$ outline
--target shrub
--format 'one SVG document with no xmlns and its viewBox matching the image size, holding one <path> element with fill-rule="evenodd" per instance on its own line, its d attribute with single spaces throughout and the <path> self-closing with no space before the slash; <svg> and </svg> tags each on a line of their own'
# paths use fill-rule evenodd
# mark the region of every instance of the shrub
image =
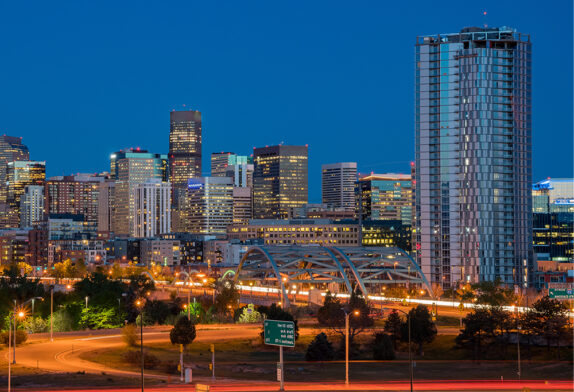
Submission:
<svg viewBox="0 0 574 392">
<path fill-rule="evenodd" d="M 48 325 L 46 321 L 40 317 L 31 317 L 24 319 L 22 322 L 22 328 L 28 333 L 38 333 L 46 331 Z"/>
<path fill-rule="evenodd" d="M 135 326 L 132 324 L 128 324 L 122 328 L 122 338 L 125 344 L 129 347 L 134 347 L 137 345 L 138 337 Z"/>
<path fill-rule="evenodd" d="M 179 372 L 178 363 L 171 360 L 170 361 L 166 361 L 161 363 L 161 368 L 165 373 L 170 374 L 179 374 Z"/>
<path fill-rule="evenodd" d="M 16 333 L 16 344 L 21 344 L 27 341 L 28 335 L 24 330 L 17 330 Z M 9 331 L 5 331 L 0 334 L 0 339 L 3 344 L 8 345 Z M 11 337 L 12 337 L 13 340 L 13 334 Z"/>
<path fill-rule="evenodd" d="M 305 357 L 306 361 L 328 361 L 334 359 L 334 350 L 331 343 L 328 339 L 327 335 L 323 332 L 318 334 L 309 345 L 306 352 Z"/>
<path fill-rule="evenodd" d="M 73 317 L 69 314 L 67 310 L 61 309 L 53 313 L 53 326 L 54 332 L 64 332 L 73 330 L 74 322 Z M 48 326 L 50 321 L 48 317 Z"/>
<path fill-rule="evenodd" d="M 130 364 L 136 366 L 140 366 L 141 362 L 141 352 L 138 350 L 127 350 L 123 355 L 123 359 Z M 144 353 L 144 367 L 148 369 L 154 369 L 158 367 L 161 362 L 155 355 L 145 352 Z"/>
<path fill-rule="evenodd" d="M 256 310 L 255 309 L 253 304 L 250 304 L 245 307 L 241 309 L 243 309 L 238 319 L 238 323 L 257 323 L 262 321 L 262 315 Z"/>
<path fill-rule="evenodd" d="M 375 333 L 373 341 L 371 344 L 373 355 L 373 359 L 378 360 L 395 360 L 395 354 L 393 346 L 393 342 L 390 336 L 384 333 Z"/>
</svg>

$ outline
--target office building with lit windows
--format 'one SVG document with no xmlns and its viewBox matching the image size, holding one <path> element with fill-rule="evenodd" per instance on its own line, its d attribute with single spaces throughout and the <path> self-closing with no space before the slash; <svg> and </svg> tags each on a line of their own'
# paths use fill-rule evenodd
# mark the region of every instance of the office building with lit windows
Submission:
<svg viewBox="0 0 574 392">
<path fill-rule="evenodd" d="M 29 151 L 26 145 L 22 144 L 22 137 L 17 137 L 2 135 L 0 138 L 0 204 L 7 204 L 7 177 L 8 163 L 16 161 L 29 161 L 30 158 Z"/>
<path fill-rule="evenodd" d="M 355 197 L 354 193 L 355 183 L 357 179 L 357 162 L 343 162 L 338 163 L 322 165 L 322 203 L 338 208 L 343 208 L 346 210 L 354 211 L 355 207 Z"/>
<path fill-rule="evenodd" d="M 169 180 L 173 188 L 172 201 L 175 207 L 177 205 L 180 193 L 185 193 L 187 186 L 187 182 L 190 178 L 201 177 L 202 173 L 202 123 L 201 112 L 192 110 L 184 111 L 174 111 L 170 112 L 169 159 Z"/>
<path fill-rule="evenodd" d="M 158 179 L 165 182 L 168 182 L 168 164 L 167 155 L 150 153 L 144 150 L 136 149 L 129 149 L 112 154 L 112 158 L 115 162 L 115 182 L 113 228 L 115 235 L 122 237 L 136 236 L 136 232 L 134 223 L 135 209 L 135 190 L 138 184 L 142 184 L 151 179 Z"/>
<path fill-rule="evenodd" d="M 7 202 L 8 210 L 5 218 L 6 226 L 16 228 L 20 226 L 20 200 L 25 191 L 25 188 L 30 185 L 44 186 L 46 166 L 45 162 L 41 161 L 14 161 L 7 164 Z"/>
<path fill-rule="evenodd" d="M 31 228 L 36 224 L 43 221 L 45 216 L 44 195 L 44 187 L 40 185 L 30 185 L 26 186 L 23 194 L 20 199 L 20 228 Z"/>
<path fill-rule="evenodd" d="M 215 177 L 228 176 L 227 171 L 230 166 L 235 165 L 243 165 L 252 163 L 252 159 L 246 156 L 238 155 L 232 152 L 221 152 L 217 153 L 211 153 L 211 176 Z"/>
<path fill-rule="evenodd" d="M 288 217 L 290 209 L 302 206 L 308 202 L 308 146 L 294 146 L 278 145 L 254 149 L 254 168 L 253 183 L 254 217 L 266 219 L 284 219 Z"/>
<path fill-rule="evenodd" d="M 164 182 L 160 179 L 149 179 L 145 182 L 140 184 L 136 184 L 134 190 L 135 205 L 134 220 L 134 237 L 139 238 L 145 238 L 154 237 L 160 234 L 169 233 L 171 230 L 171 184 L 168 182 Z"/>
<path fill-rule="evenodd" d="M 59 176 L 49 178 L 45 185 L 46 207 L 46 214 L 64 214 L 83 215 L 85 220 L 94 223 L 98 222 L 100 184 L 106 179 L 102 176 L 82 174 L 82 175 Z"/>
<path fill-rule="evenodd" d="M 266 245 L 321 245 L 344 246 L 358 246 L 359 240 L 359 226 L 355 223 L 340 223 L 327 219 L 305 219 L 285 220 L 263 219 L 255 219 L 250 221 L 248 225 L 233 225 L 228 228 L 227 236 L 228 240 L 239 240 L 244 242 L 249 240 L 262 239 Z"/>
<path fill-rule="evenodd" d="M 411 225 L 412 219 L 412 181 L 410 175 L 388 173 L 390 174 L 373 174 L 361 177 L 357 182 L 355 188 L 356 198 L 355 207 L 357 216 L 362 216 L 362 220 L 400 220 L 406 225 Z"/>
<path fill-rule="evenodd" d="M 185 197 L 185 204 L 180 218 L 185 232 L 204 235 L 225 235 L 227 227 L 233 223 L 233 184 L 231 179 L 227 177 L 199 177 L 188 180 L 188 188 Z"/>
<path fill-rule="evenodd" d="M 530 36 L 507 27 L 463 28 L 459 33 L 418 37 L 415 46 L 415 73 L 416 237 L 416 258 L 428 280 L 449 289 L 463 282 L 493 281 L 498 278 L 508 286 L 527 287 L 532 281 L 533 261 L 532 238 L 531 159 L 531 49 Z"/>
</svg>

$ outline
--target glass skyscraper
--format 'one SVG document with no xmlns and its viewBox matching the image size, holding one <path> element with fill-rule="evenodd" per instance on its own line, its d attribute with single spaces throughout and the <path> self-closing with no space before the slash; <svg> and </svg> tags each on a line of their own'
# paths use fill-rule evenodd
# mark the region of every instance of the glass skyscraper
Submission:
<svg viewBox="0 0 574 392">
<path fill-rule="evenodd" d="M 508 27 L 494 28 L 472 28 L 464 28 L 460 33 L 418 37 L 415 48 L 416 64 L 415 110 L 416 156 L 416 217 L 415 246 L 418 262 L 431 282 L 449 288 L 463 282 L 493 281 L 499 277 L 504 284 L 524 287 L 532 282 L 533 260 L 532 251 L 531 149 L 531 38 Z"/>
<path fill-rule="evenodd" d="M 201 112 L 189 110 L 190 111 L 172 111 L 170 114 L 170 125 L 169 148 L 169 165 L 170 181 L 174 190 L 173 194 L 172 203 L 176 206 L 179 199 L 179 194 L 184 193 L 187 188 L 187 183 L 190 178 L 201 177 L 202 165 L 201 161 L 202 153 L 202 127 Z"/>
</svg>

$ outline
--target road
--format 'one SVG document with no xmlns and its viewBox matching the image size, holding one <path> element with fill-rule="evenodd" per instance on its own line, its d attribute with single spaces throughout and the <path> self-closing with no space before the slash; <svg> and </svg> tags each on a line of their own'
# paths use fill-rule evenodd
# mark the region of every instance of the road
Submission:
<svg viewBox="0 0 574 392">
<path fill-rule="evenodd" d="M 83 353 L 89 351 L 111 348 L 124 345 L 121 335 L 115 330 L 92 334 L 85 333 L 59 334 L 52 343 L 44 336 L 31 337 L 30 344 L 17 348 L 17 367 L 38 368 L 45 372 L 62 373 L 83 372 L 100 375 L 104 372 L 108 375 L 113 375 L 138 379 L 141 373 L 110 368 L 104 365 L 83 360 L 78 357 Z M 574 387 L 573 382 L 553 381 L 548 383 L 544 381 L 524 381 L 520 382 L 510 381 L 422 381 L 414 383 L 416 391 L 522 391 L 524 386 L 536 391 L 573 391 Z M 287 391 L 321 391 L 350 390 L 365 391 L 371 390 L 388 391 L 408 391 L 409 385 L 404 382 L 385 382 L 383 383 L 353 383 L 349 389 L 340 383 L 294 382 L 287 382 Z M 196 341 L 203 342 L 214 342 L 235 339 L 257 339 L 261 328 L 255 325 L 199 325 Z M 231 391 L 271 391 L 279 389 L 277 383 L 256 381 L 252 382 L 219 379 L 211 390 L 224 392 Z M 144 343 L 159 343 L 168 341 L 168 327 L 151 327 L 144 329 Z M 172 385 L 145 388 L 149 391 L 174 391 L 193 392 L 195 387 L 186 385 Z M 126 392 L 140 390 L 132 388 L 111 388 L 104 391 L 119 391 Z M 146 374 L 147 379 L 167 379 L 167 376 Z M 301 328 L 301 334 L 318 333 L 313 328 Z M 55 390 L 55 388 L 33 388 L 38 392 Z M 66 392 L 86 391 L 91 389 L 66 389 Z M 6 362 L 7 351 L 3 350 L 0 357 Z"/>
<path fill-rule="evenodd" d="M 533 391 L 539 392 L 550 391 L 572 391 L 573 382 L 515 381 L 510 382 L 490 381 L 479 381 L 470 380 L 466 381 L 446 381 L 416 382 L 413 390 L 420 391 L 448 392 L 457 391 Z M 363 383 L 354 383 L 348 386 L 342 383 L 286 383 L 285 391 L 408 391 L 410 386 L 407 382 Z M 278 383 L 219 382 L 212 385 L 210 390 L 214 392 L 257 392 L 278 391 Z M 146 391 L 157 392 L 169 391 L 180 392 L 193 392 L 197 390 L 195 385 L 173 385 L 158 387 L 145 387 Z M 142 390 L 138 388 L 101 388 L 97 390 L 109 392 L 136 392 Z M 66 389 L 66 392 L 94 392 L 96 389 Z M 36 389 L 35 392 L 51 392 L 55 389 Z"/>
</svg>

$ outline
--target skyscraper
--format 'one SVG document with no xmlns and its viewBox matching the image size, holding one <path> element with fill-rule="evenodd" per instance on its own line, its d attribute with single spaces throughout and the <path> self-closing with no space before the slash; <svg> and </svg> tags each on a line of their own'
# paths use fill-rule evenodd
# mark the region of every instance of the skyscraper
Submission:
<svg viewBox="0 0 574 392">
<path fill-rule="evenodd" d="M 46 200 L 46 214 L 66 214 L 83 215 L 85 221 L 93 223 L 98 222 L 99 208 L 98 200 L 99 196 L 99 184 L 105 180 L 104 177 L 88 175 L 72 175 L 68 176 L 63 176 L 51 177 L 46 183 L 46 188 L 45 192 Z"/>
<path fill-rule="evenodd" d="M 344 162 L 338 163 L 322 165 L 322 203 L 329 204 L 334 207 L 354 211 L 355 207 L 355 197 L 354 193 L 355 183 L 357 179 L 357 162 Z"/>
<path fill-rule="evenodd" d="M 187 182 L 190 178 L 201 177 L 202 173 L 202 127 L 201 112 L 197 111 L 174 111 L 170 112 L 170 124 L 169 151 L 168 155 L 169 159 L 170 180 L 173 190 L 173 204 L 176 205 L 179 199 L 179 194 L 187 189 Z"/>
<path fill-rule="evenodd" d="M 222 152 L 218 153 L 211 153 L 211 176 L 216 177 L 223 176 L 227 176 L 227 171 L 230 166 L 234 165 L 238 165 L 251 163 L 249 157 L 245 156 L 238 155 L 234 153 L 230 152 Z"/>
<path fill-rule="evenodd" d="M 5 204 L 7 201 L 7 166 L 9 162 L 20 161 L 29 161 L 29 152 L 27 147 L 22 142 L 22 138 L 3 135 L 0 138 L 0 204 Z"/>
<path fill-rule="evenodd" d="M 356 216 L 362 215 L 361 220 L 397 220 L 402 222 L 402 224 L 410 226 L 412 222 L 412 183 L 410 175 L 389 173 L 387 174 L 373 174 L 362 177 L 356 182 Z"/>
<path fill-rule="evenodd" d="M 156 154 L 150 153 L 144 150 L 134 149 L 116 152 L 112 156 L 116 163 L 116 178 L 114 201 L 115 205 L 114 210 L 113 225 L 114 233 L 119 236 L 135 236 L 134 218 L 135 210 L 135 201 L 134 192 L 137 185 L 144 183 L 150 179 L 158 179 L 167 182 L 168 176 L 167 156 L 163 154 Z"/>
<path fill-rule="evenodd" d="M 254 167 L 253 186 L 254 218 L 284 219 L 288 217 L 290 208 L 302 206 L 308 202 L 308 146 L 294 146 L 279 145 L 254 149 Z"/>
<path fill-rule="evenodd" d="M 531 152 L 531 45 L 529 35 L 519 33 L 510 28 L 471 28 L 452 34 L 418 37 L 415 48 L 416 62 L 415 117 L 416 153 L 416 238 L 417 260 L 428 279 L 447 288 L 455 286 L 460 282 L 492 281 L 498 278 L 507 285 L 527 286 L 532 280 Z"/>
<path fill-rule="evenodd" d="M 134 237 L 143 238 L 156 236 L 160 234 L 169 233 L 171 229 L 171 187 L 169 182 L 162 182 L 161 179 L 148 179 L 146 182 L 135 185 L 134 193 L 135 201 L 134 226 Z"/>
<path fill-rule="evenodd" d="M 9 209 L 7 214 L 3 214 L 8 227 L 19 227 L 20 209 L 20 200 L 25 191 L 26 186 L 33 185 L 44 186 L 45 178 L 45 162 L 35 161 L 14 161 L 7 164 L 7 204 Z"/>
<path fill-rule="evenodd" d="M 202 234 L 225 235 L 227 227 L 233 223 L 233 184 L 231 179 L 227 177 L 200 177 L 188 180 L 188 189 L 185 198 L 185 204 L 182 212 L 181 221 L 184 231 L 195 234 Z"/>
<path fill-rule="evenodd" d="M 44 206 L 44 187 L 40 185 L 30 185 L 26 186 L 23 194 L 20 199 L 20 228 L 30 228 L 34 226 L 34 224 L 41 222 L 44 218 L 45 211 Z"/>
</svg>

